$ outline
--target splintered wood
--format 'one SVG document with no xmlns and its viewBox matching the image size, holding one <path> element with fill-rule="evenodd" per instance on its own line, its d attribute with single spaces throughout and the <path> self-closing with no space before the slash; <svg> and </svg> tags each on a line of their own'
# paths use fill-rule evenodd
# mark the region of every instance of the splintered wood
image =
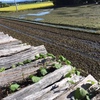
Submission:
<svg viewBox="0 0 100 100">
<path fill-rule="evenodd" d="M 43 45 L 35 47 L 33 46 L 28 45 L 24 43 L 24 44 L 20 41 L 16 39 L 12 38 L 12 37 L 7 35 L 2 32 L 0 32 L 0 68 L 4 67 L 6 69 L 10 68 L 12 69 L 10 69 L 5 71 L 1 73 L 0 74 L 0 86 L 6 85 L 14 81 L 15 81 L 15 79 L 18 81 L 22 79 L 22 74 L 24 74 L 24 78 L 28 77 L 31 74 L 38 69 L 39 69 L 39 67 L 35 68 L 34 66 L 37 66 L 38 63 L 42 61 L 43 60 L 39 60 L 26 65 L 21 66 L 13 69 L 14 68 L 11 68 L 14 64 L 16 64 L 20 62 L 22 62 L 28 59 L 30 60 L 34 60 L 35 59 L 35 55 L 41 53 L 46 54 L 47 52 L 44 46 Z"/>
<path fill-rule="evenodd" d="M 22 44 L 19 40 L 15 39 L 10 36 L 9 38 L 9 36 L 2 33 L 0 33 L 0 38 L 2 35 L 2 39 L 1 37 L 0 42 L 1 40 L 0 45 L 0 67 L 10 68 L 12 65 L 13 64 L 17 64 L 15 63 L 21 62 L 27 59 L 29 59 L 33 60 L 35 57 L 35 55 L 41 53 L 46 54 L 47 52 L 44 46 L 43 45 L 39 46 L 36 47 L 24 44 Z"/>
<path fill-rule="evenodd" d="M 69 73 L 73 68 L 71 65 L 63 65 L 62 67 L 51 72 L 42 77 L 42 78 L 39 82 L 28 85 L 27 86 L 22 88 L 18 91 L 11 94 L 9 94 L 5 97 L 2 98 L 2 87 L 9 86 L 10 83 L 17 82 L 15 83 L 25 80 L 31 75 L 38 73 L 39 69 L 42 67 L 44 67 L 44 63 L 46 63 L 45 68 L 51 68 L 54 63 L 56 63 L 58 62 L 51 57 L 48 57 L 36 60 L 35 57 L 38 54 L 47 54 L 47 52 L 44 46 L 43 45 L 35 47 L 33 46 L 28 45 L 24 43 L 24 44 L 20 41 L 2 32 L 0 32 L 0 68 L 5 68 L 6 70 L 2 72 L 0 72 L 0 100 L 71 100 L 73 96 L 73 92 L 79 87 L 84 87 L 82 88 L 88 89 L 89 87 L 85 86 L 89 83 L 88 80 L 95 82 L 95 84 L 98 84 L 97 80 L 93 78 L 93 76 L 92 75 L 88 75 L 87 77 L 80 76 L 75 74 L 74 72 L 71 77 L 67 77 L 66 79 L 65 75 Z M 100 98 L 100 94 L 98 94 L 91 100 L 99 100 Z M 31 60 L 31 62 L 25 64 L 21 63 L 27 60 Z M 18 67 L 15 66 L 19 63 L 20 63 Z"/>
</svg>

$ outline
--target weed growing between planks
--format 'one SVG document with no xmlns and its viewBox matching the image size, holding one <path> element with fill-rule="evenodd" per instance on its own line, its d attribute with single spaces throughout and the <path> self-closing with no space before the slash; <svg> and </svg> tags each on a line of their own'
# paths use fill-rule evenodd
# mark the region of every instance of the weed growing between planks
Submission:
<svg viewBox="0 0 100 100">
<path fill-rule="evenodd" d="M 20 67 L 26 65 L 24 64 L 28 64 L 34 61 L 41 59 L 47 59 L 45 58 L 50 57 L 52 61 L 52 64 L 50 65 L 47 64 L 46 61 L 42 62 L 40 69 L 39 69 L 27 78 L 25 80 L 23 77 L 23 80 L 18 82 L 14 81 L 16 82 L 13 82 L 6 86 L 2 87 L 2 95 L 3 97 L 1 98 L 7 97 L 5 96 L 9 96 L 8 95 L 20 90 L 25 87 L 35 83 L 42 79 L 44 76 L 50 73 L 51 73 L 57 69 L 61 68 L 65 61 L 65 65 L 67 60 L 66 59 L 66 58 L 62 56 L 59 56 L 58 60 L 53 54 L 49 53 L 45 54 L 38 54 L 35 56 L 35 60 L 30 60 L 28 59 L 22 62 L 18 62 L 16 65 L 12 65 L 12 68 Z M 70 62 L 71 63 L 67 63 L 68 65 L 72 63 L 70 61 L 67 62 Z M 63 58 L 65 59 L 63 62 Z M 4 71 L 6 70 L 1 70 Z M 23 76 L 24 78 L 24 75 Z"/>
<path fill-rule="evenodd" d="M 2 92 L 2 98 L 3 98 L 17 91 L 21 90 L 21 89 L 30 85 L 38 82 L 46 75 L 53 72 L 54 71 L 60 68 L 64 65 L 66 64 L 67 65 L 71 65 L 71 62 L 64 57 L 65 56 L 60 55 L 58 58 L 58 60 L 53 54 L 47 53 L 49 54 L 38 54 L 35 56 L 35 60 L 44 59 L 42 58 L 46 59 L 46 57 L 51 57 L 53 61 L 53 62 L 48 68 L 48 64 L 45 62 L 41 65 L 43 66 L 39 68 L 41 69 L 39 69 L 27 78 L 25 80 L 23 77 L 23 80 L 18 82 L 13 82 L 11 83 L 7 86 L 1 88 Z M 94 93 L 90 93 L 82 88 L 77 88 L 74 93 L 74 96 L 75 100 L 80 100 L 85 98 L 86 100 L 90 100 L 90 97 L 91 99 L 94 95 L 93 95 Z M 80 76 L 80 72 L 74 67 L 72 67 L 72 70 L 67 73 L 63 78 L 71 78 L 73 74 L 74 75 L 75 74 Z M 24 63 L 18 63 L 18 65 L 23 65 L 28 63 L 32 63 L 31 62 L 30 60 L 25 60 Z M 91 83 L 91 85 L 96 84 L 93 81 L 89 80 L 87 81 Z M 76 83 L 72 81 L 74 80 L 69 80 L 71 81 L 67 81 L 71 84 L 75 84 Z M 95 92 L 95 96 L 97 93 Z M 77 93 L 78 91 L 78 95 Z"/>
</svg>

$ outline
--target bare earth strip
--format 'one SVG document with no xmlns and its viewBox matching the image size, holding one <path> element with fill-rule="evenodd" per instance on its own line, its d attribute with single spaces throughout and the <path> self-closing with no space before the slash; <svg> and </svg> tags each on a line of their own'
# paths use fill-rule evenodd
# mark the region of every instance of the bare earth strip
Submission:
<svg viewBox="0 0 100 100">
<path fill-rule="evenodd" d="M 1 19 L 0 22 L 0 24 L 3 24 L 0 27 L 0 31 L 4 31 L 3 32 L 13 36 L 14 37 L 23 41 L 23 42 L 27 42 L 35 46 L 43 44 L 46 46 L 48 52 L 50 52 L 56 55 L 61 55 L 67 56 L 65 57 L 71 61 L 72 61 L 73 65 L 77 67 L 86 71 L 85 73 L 89 73 L 88 72 L 95 76 L 98 80 L 100 76 L 100 56 L 100 35 L 98 34 L 94 34 L 82 32 L 68 30 L 55 28 L 39 25 L 32 24 L 19 22 L 17 21 L 13 21 Z"/>
</svg>

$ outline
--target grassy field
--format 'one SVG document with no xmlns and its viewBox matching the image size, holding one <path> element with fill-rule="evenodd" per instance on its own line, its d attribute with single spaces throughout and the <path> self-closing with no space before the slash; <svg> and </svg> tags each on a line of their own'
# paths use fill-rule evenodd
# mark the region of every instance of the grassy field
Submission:
<svg viewBox="0 0 100 100">
<path fill-rule="evenodd" d="M 1 12 L 0 15 L 4 16 L 13 17 L 25 19 L 35 21 L 35 19 L 39 18 L 44 19 L 39 21 L 43 22 L 52 23 L 62 25 L 68 25 L 82 27 L 86 28 L 97 29 L 99 33 L 100 31 L 100 5 L 90 4 L 91 5 L 86 5 L 71 7 L 66 7 L 68 6 L 64 7 L 55 8 L 53 7 L 47 8 L 26 10 L 17 12 L 11 12 L 5 13 Z M 50 13 L 45 15 L 37 16 L 38 13 L 46 12 L 49 11 Z M 54 5 L 50 2 L 47 3 L 52 5 Z M 39 5 L 37 4 L 36 4 L 37 6 Z"/>
<path fill-rule="evenodd" d="M 45 7 L 53 6 L 53 3 L 51 2 L 43 2 L 39 3 L 29 4 L 25 4 L 21 5 L 23 4 L 19 5 L 21 4 L 17 5 L 18 11 L 23 10 L 33 9 Z M 9 6 L 11 7 L 0 8 L 0 11 L 16 11 L 16 7 L 14 6 Z"/>
</svg>

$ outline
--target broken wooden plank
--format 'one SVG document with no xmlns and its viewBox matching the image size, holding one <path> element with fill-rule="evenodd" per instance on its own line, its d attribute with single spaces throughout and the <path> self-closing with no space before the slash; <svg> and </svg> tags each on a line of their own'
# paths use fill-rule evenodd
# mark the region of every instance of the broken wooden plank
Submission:
<svg viewBox="0 0 100 100">
<path fill-rule="evenodd" d="M 40 98 L 36 99 L 37 100 L 48 100 L 46 99 L 50 100 L 54 100 L 54 99 L 62 94 L 68 89 L 72 86 L 75 85 L 69 82 L 70 80 L 74 82 L 79 82 L 81 80 L 79 76 L 74 76 L 76 77 L 73 77 L 66 82 L 66 84 L 64 84 L 60 87 L 57 88 L 41 96 Z M 28 100 L 28 98 L 26 99 Z"/>
<path fill-rule="evenodd" d="M 48 74 L 42 78 L 39 82 L 32 85 L 28 86 L 23 89 L 19 91 L 4 98 L 3 100 L 15 100 L 13 99 L 18 100 L 23 100 L 23 98 L 25 98 L 27 96 L 39 91 L 52 84 L 59 80 L 67 74 L 72 68 L 69 64 L 68 66 L 66 65 L 61 68 L 57 70 L 56 70 L 53 72 L 49 74 Z"/>
<path fill-rule="evenodd" d="M 87 77 L 78 84 L 76 86 L 72 87 L 66 91 L 61 95 L 59 96 L 55 99 L 53 100 L 70 100 L 72 96 L 72 94 L 71 93 L 77 89 L 79 87 L 83 87 L 84 84 L 84 86 L 89 83 L 88 80 L 94 81 L 96 85 L 98 83 L 97 80 L 95 80 L 93 76 L 89 75 Z"/>
<path fill-rule="evenodd" d="M 42 90 L 35 93 L 32 93 L 31 95 L 28 95 L 27 97 L 23 98 L 23 100 L 39 100 L 39 98 L 41 98 L 41 96 L 44 96 L 46 93 L 50 92 L 51 90 L 54 90 L 55 88 L 57 88 L 57 87 L 61 87 L 62 85 L 65 85 L 68 80 L 68 79 L 66 78 L 60 81 L 60 82 L 55 83 L 54 84 Z M 54 89 L 53 89 L 54 88 Z"/>
<path fill-rule="evenodd" d="M 13 64 L 17 64 L 18 62 L 22 62 L 28 59 L 31 60 L 35 59 L 35 55 L 40 53 L 44 54 L 48 53 L 47 52 L 44 46 L 42 44 L 41 46 L 33 47 L 32 47 L 29 49 L 22 52 L 20 52 L 16 54 L 9 56 L 5 57 L 1 57 L 0 60 L 0 69 L 1 67 L 10 68 Z"/>
<path fill-rule="evenodd" d="M 9 49 L 6 49 L 0 50 L 0 56 L 6 56 L 14 54 L 20 52 L 24 50 L 26 50 L 32 47 L 29 45 L 24 45 L 26 46 L 22 45 L 17 46 L 19 47 L 11 48 L 9 46 Z"/>
<path fill-rule="evenodd" d="M 75 75 L 74 75 L 70 78 L 65 78 L 60 81 L 55 83 L 52 85 L 38 92 L 32 94 L 24 98 L 23 100 L 49 100 L 47 99 L 52 100 L 61 94 L 67 89 L 71 87 L 69 86 L 73 85 L 69 82 L 67 81 L 73 80 L 73 82 L 77 82 L 83 79 L 83 77 Z"/>
<path fill-rule="evenodd" d="M 49 58 L 37 60 L 28 64 L 24 65 L 21 66 L 21 65 L 15 68 L 10 69 L 0 73 L 0 86 L 8 85 L 9 83 L 17 81 L 16 82 L 22 81 L 21 80 L 25 79 L 31 75 L 33 75 L 35 71 L 36 74 L 37 69 L 38 71 L 40 67 L 43 67 L 43 62 L 44 62 L 48 65 L 44 66 L 47 67 L 47 68 L 51 66 L 52 65 L 52 61 L 50 57 Z"/>
</svg>

